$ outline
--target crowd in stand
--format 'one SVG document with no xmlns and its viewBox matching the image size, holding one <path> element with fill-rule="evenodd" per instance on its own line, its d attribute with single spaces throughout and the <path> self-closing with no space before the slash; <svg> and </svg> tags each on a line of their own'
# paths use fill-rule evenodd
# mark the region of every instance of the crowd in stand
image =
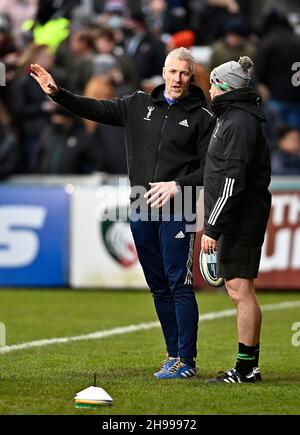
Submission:
<svg viewBox="0 0 300 435">
<path fill-rule="evenodd" d="M 148 92 L 162 82 L 161 73 L 166 54 L 174 48 L 183 46 L 191 49 L 209 47 L 209 58 L 198 60 L 195 83 L 202 87 L 208 99 L 209 75 L 212 68 L 229 60 L 238 60 L 241 55 L 249 55 L 256 62 L 252 85 L 262 94 L 268 119 L 266 130 L 271 152 L 273 173 L 277 175 L 300 175 L 300 4 L 297 0 L 74 0 L 0 0 L 0 180 L 15 174 L 87 174 L 95 172 L 106 172 L 110 174 L 123 174 L 127 173 L 123 129 L 78 119 L 53 103 L 29 75 L 31 62 L 39 64 L 50 72 L 60 86 L 80 94 L 98 99 L 109 99 L 131 93 L 138 89 Z"/>
</svg>

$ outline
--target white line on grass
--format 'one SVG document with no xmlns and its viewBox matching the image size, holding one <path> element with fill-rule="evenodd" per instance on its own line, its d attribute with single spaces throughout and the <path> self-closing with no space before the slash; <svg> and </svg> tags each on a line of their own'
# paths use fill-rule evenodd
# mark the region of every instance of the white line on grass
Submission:
<svg viewBox="0 0 300 435">
<path fill-rule="evenodd" d="M 29 348 L 48 346 L 48 345 L 81 341 L 85 340 L 100 339 L 117 335 L 125 334 L 144 330 L 148 330 L 159 327 L 161 323 L 157 322 L 142 323 L 123 327 L 118 327 L 107 330 L 94 332 L 89 334 L 81 335 L 70 337 L 64 337 L 58 338 L 37 340 L 30 342 L 7 346 L 0 348 L 0 354 L 8 353 L 13 351 L 31 349 Z M 207 313 L 199 316 L 199 320 L 200 322 L 234 316 L 236 313 L 236 309 L 229 309 L 216 312 Z M 290 301 L 273 304 L 262 305 L 261 307 L 262 311 L 266 311 L 283 310 L 300 306 L 300 300 L 295 301 Z"/>
</svg>

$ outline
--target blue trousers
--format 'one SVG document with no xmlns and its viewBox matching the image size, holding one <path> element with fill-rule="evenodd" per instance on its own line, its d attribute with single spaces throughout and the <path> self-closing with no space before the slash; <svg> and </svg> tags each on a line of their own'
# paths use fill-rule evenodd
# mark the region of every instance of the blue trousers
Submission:
<svg viewBox="0 0 300 435">
<path fill-rule="evenodd" d="M 192 273 L 193 259 L 194 233 L 187 233 L 185 220 L 175 221 L 173 216 L 169 222 L 160 221 L 156 222 L 149 221 L 145 222 L 141 221 L 131 222 L 131 228 L 139 259 L 142 266 L 147 283 L 152 293 L 157 314 L 162 327 L 167 349 L 168 355 L 190 358 L 196 357 L 196 349 L 198 322 L 198 308 L 192 284 Z"/>
</svg>

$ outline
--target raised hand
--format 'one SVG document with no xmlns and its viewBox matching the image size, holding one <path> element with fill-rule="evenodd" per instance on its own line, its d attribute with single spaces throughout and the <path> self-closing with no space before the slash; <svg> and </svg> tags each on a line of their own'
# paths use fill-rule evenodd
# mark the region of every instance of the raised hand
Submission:
<svg viewBox="0 0 300 435">
<path fill-rule="evenodd" d="M 31 71 L 30 75 L 37 81 L 43 90 L 47 95 L 50 95 L 55 93 L 59 91 L 59 87 L 56 84 L 53 78 L 44 68 L 37 64 L 32 64 L 31 67 Z"/>
</svg>

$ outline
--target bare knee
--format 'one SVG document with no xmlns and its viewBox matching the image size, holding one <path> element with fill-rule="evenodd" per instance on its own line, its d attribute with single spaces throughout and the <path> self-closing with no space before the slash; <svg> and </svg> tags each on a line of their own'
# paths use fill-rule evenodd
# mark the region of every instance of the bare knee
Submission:
<svg viewBox="0 0 300 435">
<path fill-rule="evenodd" d="M 244 279 L 240 278 L 233 278 L 235 279 L 228 280 L 227 279 L 225 283 L 228 294 L 235 304 L 237 304 L 242 301 L 245 301 L 250 298 L 255 297 L 255 290 L 253 280 Z"/>
</svg>

